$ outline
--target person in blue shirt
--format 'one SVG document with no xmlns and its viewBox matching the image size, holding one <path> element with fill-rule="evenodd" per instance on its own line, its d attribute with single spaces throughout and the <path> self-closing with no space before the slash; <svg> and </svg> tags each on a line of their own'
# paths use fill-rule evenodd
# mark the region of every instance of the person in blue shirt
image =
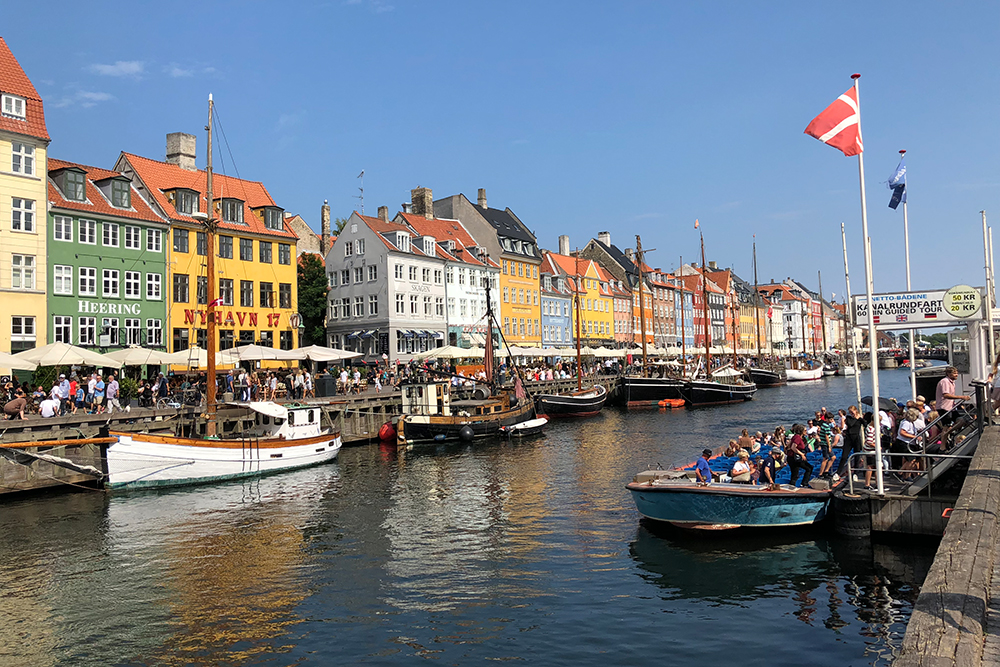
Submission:
<svg viewBox="0 0 1000 667">
<path fill-rule="evenodd" d="M 712 450 L 706 448 L 704 449 L 700 458 L 698 459 L 696 467 L 696 476 L 699 484 L 710 484 L 712 481 L 712 473 L 708 461 L 712 454 Z"/>
<path fill-rule="evenodd" d="M 102 414 L 105 410 L 104 402 L 105 392 L 105 384 L 102 378 L 99 375 L 95 385 L 94 400 L 94 414 Z"/>
</svg>

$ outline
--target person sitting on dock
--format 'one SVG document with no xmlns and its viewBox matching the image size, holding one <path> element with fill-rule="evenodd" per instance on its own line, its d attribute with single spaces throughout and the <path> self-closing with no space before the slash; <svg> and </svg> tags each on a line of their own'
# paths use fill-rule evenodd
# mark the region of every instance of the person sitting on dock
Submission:
<svg viewBox="0 0 1000 667">
<path fill-rule="evenodd" d="M 24 411 L 28 404 L 28 402 L 22 389 L 18 388 L 15 392 L 15 397 L 4 405 L 4 415 L 6 419 L 24 419 Z"/>
<path fill-rule="evenodd" d="M 699 485 L 707 485 L 712 483 L 712 472 L 708 462 L 710 457 L 712 456 L 712 450 L 706 448 L 703 451 L 701 456 L 697 461 L 695 473 Z"/>
<path fill-rule="evenodd" d="M 747 484 L 751 483 L 751 468 L 749 462 L 749 453 L 744 449 L 740 449 L 737 455 L 737 461 L 734 463 L 730 473 L 733 483 Z"/>
</svg>

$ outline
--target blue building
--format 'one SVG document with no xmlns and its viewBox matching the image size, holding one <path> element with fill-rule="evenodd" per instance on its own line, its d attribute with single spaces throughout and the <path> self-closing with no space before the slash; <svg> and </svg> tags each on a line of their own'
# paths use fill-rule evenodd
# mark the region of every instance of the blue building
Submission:
<svg viewBox="0 0 1000 667">
<path fill-rule="evenodd" d="M 571 291 L 565 274 L 551 258 L 547 252 L 540 267 L 541 288 L 540 293 L 542 340 L 542 346 L 562 347 L 575 345 L 575 330 L 572 316 Z"/>
<path fill-rule="evenodd" d="M 695 344 L 693 292 L 679 285 L 676 292 L 679 298 L 675 298 L 675 321 L 678 323 L 677 328 L 677 334 L 678 346 L 679 348 L 682 334 L 684 338 L 684 345 L 689 349 L 693 348 Z M 680 324 L 682 320 L 681 311 L 683 307 L 683 325 Z"/>
</svg>

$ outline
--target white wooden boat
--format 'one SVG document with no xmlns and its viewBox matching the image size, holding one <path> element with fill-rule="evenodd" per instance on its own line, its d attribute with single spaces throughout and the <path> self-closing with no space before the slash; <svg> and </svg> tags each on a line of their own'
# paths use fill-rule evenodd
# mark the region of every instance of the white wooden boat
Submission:
<svg viewBox="0 0 1000 667">
<path fill-rule="evenodd" d="M 106 485 L 114 489 L 186 485 L 256 476 L 324 463 L 336 457 L 342 445 L 340 433 L 320 427 L 321 411 L 317 406 L 299 405 L 281 405 L 271 402 L 228 404 L 246 412 L 244 423 L 252 420 L 253 426 L 232 436 L 193 438 L 161 434 L 112 432 L 118 441 L 108 447 L 107 454 L 108 475 Z"/>
<path fill-rule="evenodd" d="M 843 376 L 852 376 L 856 374 L 856 368 L 852 365 L 840 365 L 837 370 L 837 374 Z"/>
<path fill-rule="evenodd" d="M 795 369 L 791 368 L 786 370 L 787 380 L 790 382 L 815 380 L 823 378 L 823 368 L 821 367 L 811 369 Z"/>
<path fill-rule="evenodd" d="M 500 429 L 501 434 L 511 437 L 521 437 L 539 434 L 549 421 L 546 417 L 539 417 L 508 426 L 501 426 Z"/>
</svg>

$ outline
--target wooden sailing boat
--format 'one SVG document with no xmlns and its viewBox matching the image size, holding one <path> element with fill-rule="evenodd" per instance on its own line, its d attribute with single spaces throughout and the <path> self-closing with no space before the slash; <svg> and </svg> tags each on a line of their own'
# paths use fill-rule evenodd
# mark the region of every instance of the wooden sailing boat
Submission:
<svg viewBox="0 0 1000 667">
<path fill-rule="evenodd" d="M 498 388 L 493 336 L 494 316 L 488 283 L 485 284 L 487 333 L 485 343 L 484 366 L 491 395 L 460 400 L 451 400 L 451 380 L 433 379 L 417 380 L 402 384 L 402 414 L 397 425 L 397 443 L 403 445 L 416 445 L 458 440 L 469 441 L 480 438 L 497 436 L 502 428 L 530 422 L 535 418 L 534 402 L 528 397 L 515 367 L 514 390 L 502 390 Z"/>
<path fill-rule="evenodd" d="M 587 390 L 583 390 L 582 381 L 581 340 L 579 251 L 577 251 L 576 262 L 576 282 L 574 290 L 574 304 L 576 339 L 577 373 L 577 391 L 560 394 L 541 394 L 536 396 L 536 404 L 538 413 L 550 418 L 557 417 L 584 417 L 597 415 L 603 407 L 609 391 L 603 385 L 597 384 Z"/>
<path fill-rule="evenodd" d="M 783 372 L 772 368 L 765 368 L 761 363 L 760 318 L 760 309 L 759 304 L 760 294 L 758 288 L 757 261 L 756 254 L 756 244 L 754 241 L 753 246 L 754 292 L 755 324 L 756 330 L 756 355 L 757 363 L 749 368 L 750 379 L 759 387 L 775 387 L 785 385 L 787 380 Z"/>
<path fill-rule="evenodd" d="M 204 435 L 134 433 L 112 432 L 117 441 L 108 447 L 106 484 L 112 488 L 134 488 L 194 484 L 254 476 L 323 463 L 335 459 L 342 445 L 340 434 L 321 426 L 322 410 L 316 406 L 293 404 L 280 405 L 270 401 L 229 404 L 223 407 L 217 404 L 215 309 L 218 304 L 215 295 L 214 242 L 215 228 L 212 159 L 212 134 L 214 103 L 209 95 L 209 106 L 206 178 L 206 214 L 194 217 L 204 220 L 206 244 L 207 304 L 207 393 Z M 220 434 L 218 424 L 221 418 L 224 424 Z"/>
<path fill-rule="evenodd" d="M 675 377 L 649 377 L 646 351 L 645 318 L 643 287 L 644 278 L 643 273 L 644 262 L 640 236 L 636 235 L 637 248 L 634 260 L 638 275 L 638 282 L 640 321 L 643 358 L 641 375 L 622 375 L 619 380 L 619 392 L 622 402 L 628 407 L 659 405 L 661 401 L 684 400 L 683 394 L 684 381 Z M 682 302 L 682 319 L 683 317 L 683 300 Z"/>
<path fill-rule="evenodd" d="M 754 382 L 742 382 L 742 374 L 733 369 L 723 369 L 713 372 L 711 366 L 711 349 L 710 322 L 708 310 L 707 273 L 705 261 L 704 241 L 702 234 L 701 241 L 702 264 L 701 269 L 702 281 L 703 308 L 706 336 L 705 346 L 706 356 L 706 380 L 692 379 L 684 384 L 684 397 L 688 405 L 692 407 L 736 403 L 752 399 L 757 388 Z M 734 342 L 734 360 L 735 358 L 735 340 Z"/>
</svg>

